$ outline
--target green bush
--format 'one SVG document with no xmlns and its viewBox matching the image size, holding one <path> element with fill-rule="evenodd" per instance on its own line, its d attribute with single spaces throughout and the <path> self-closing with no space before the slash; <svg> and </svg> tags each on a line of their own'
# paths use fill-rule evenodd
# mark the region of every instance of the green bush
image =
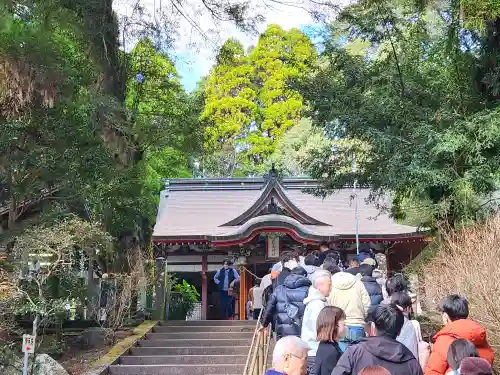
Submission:
<svg viewBox="0 0 500 375">
<path fill-rule="evenodd" d="M 21 370 L 20 366 L 22 366 L 22 362 L 20 362 L 18 354 L 15 350 L 15 344 L 4 345 L 3 342 L 0 346 L 0 368 L 9 368 L 11 367 L 18 370 L 20 374 Z"/>
<path fill-rule="evenodd" d="M 46 354 L 56 360 L 61 358 L 64 355 L 66 348 L 65 342 L 61 339 L 57 338 L 56 335 L 44 335 L 42 340 L 38 349 L 38 354 Z"/>
<path fill-rule="evenodd" d="M 170 300 L 169 305 L 168 315 L 168 319 L 173 320 L 185 320 L 187 315 L 192 312 L 196 302 L 198 302 L 199 294 L 194 286 L 190 285 L 186 280 L 183 280 L 182 283 L 178 283 L 173 286 Z"/>
</svg>

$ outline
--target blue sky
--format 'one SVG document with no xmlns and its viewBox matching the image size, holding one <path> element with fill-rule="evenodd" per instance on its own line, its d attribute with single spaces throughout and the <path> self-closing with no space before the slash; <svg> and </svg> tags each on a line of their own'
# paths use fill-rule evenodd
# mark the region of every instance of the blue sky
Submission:
<svg viewBox="0 0 500 375">
<path fill-rule="evenodd" d="M 198 82 L 202 77 L 208 73 L 208 71 L 206 71 L 205 64 L 197 64 L 196 61 L 190 61 L 190 57 L 188 53 L 180 53 L 176 60 L 176 67 L 181 78 L 181 82 L 185 89 L 190 92 L 194 90 Z"/>
<path fill-rule="evenodd" d="M 181 82 L 185 89 L 190 92 L 194 90 L 198 82 L 204 75 L 208 74 L 209 70 L 213 64 L 213 57 L 207 59 L 207 56 L 201 55 L 197 56 L 196 52 L 188 51 L 186 50 L 177 54 L 176 61 L 176 66 L 181 78 Z M 318 34 L 322 31 L 322 26 L 312 23 L 310 24 L 294 25 L 286 28 L 297 27 L 303 32 L 308 35 L 316 46 L 319 52 L 322 50 L 321 39 Z M 248 45 L 248 38 L 242 41 L 246 48 L 251 44 L 255 45 L 258 40 L 258 36 L 251 38 L 252 42 Z"/>
<path fill-rule="evenodd" d="M 198 0 L 185 0 L 189 6 L 183 9 L 190 12 L 189 16 L 209 38 L 203 39 L 198 31 L 185 19 L 181 17 L 173 18 L 174 22 L 170 27 L 175 27 L 175 34 L 174 51 L 170 53 L 182 78 L 182 83 L 189 92 L 195 89 L 198 81 L 204 76 L 208 74 L 213 64 L 217 47 L 230 37 L 236 38 L 247 48 L 257 43 L 258 35 L 244 33 L 236 28 L 234 24 L 227 22 L 215 25 L 210 17 L 206 17 L 206 11 Z M 318 28 L 307 11 L 301 7 L 276 4 L 271 7 L 266 7 L 260 11 L 265 16 L 265 22 L 261 23 L 258 31 L 262 32 L 271 24 L 277 24 L 288 30 L 294 27 L 299 28 L 312 37 L 314 43 Z M 139 6 L 142 10 L 140 17 L 145 18 L 150 22 L 154 22 L 161 18 L 163 14 L 175 13 L 175 9 L 170 9 L 171 3 L 152 0 L 113 0 L 113 7 L 121 23 L 132 20 L 139 15 L 135 9 Z M 126 50 L 134 46 L 134 26 L 128 26 L 125 37 L 127 42 Z M 340 4 L 347 0 L 339 0 Z"/>
</svg>

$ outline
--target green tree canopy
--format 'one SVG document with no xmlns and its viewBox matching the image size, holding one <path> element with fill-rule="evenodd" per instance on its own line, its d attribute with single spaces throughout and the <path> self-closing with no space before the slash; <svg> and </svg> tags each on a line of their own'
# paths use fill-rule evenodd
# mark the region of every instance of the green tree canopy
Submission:
<svg viewBox="0 0 500 375">
<path fill-rule="evenodd" d="M 211 72 L 205 86 L 205 107 L 201 119 L 207 123 L 205 148 L 209 154 L 206 159 L 213 158 L 206 168 L 208 173 L 217 172 L 227 176 L 234 173 L 245 175 L 261 172 L 265 161 L 275 150 L 277 141 L 282 138 L 285 131 L 297 123 L 304 107 L 302 97 L 298 91 L 291 87 L 291 82 L 302 77 L 317 57 L 314 47 L 306 35 L 296 29 L 286 31 L 276 25 L 271 25 L 261 36 L 256 47 L 246 55 L 241 44 L 232 38 L 223 45 L 217 58 L 217 63 Z M 225 159 L 225 170 L 217 169 L 220 158 Z"/>
<path fill-rule="evenodd" d="M 189 127 L 192 122 L 185 122 L 188 109 L 188 97 L 180 83 L 180 78 L 174 65 L 167 54 L 157 50 L 150 39 L 142 39 L 137 44 L 128 57 L 130 68 L 130 72 L 127 85 L 126 105 L 134 117 L 134 134 L 137 142 L 142 148 L 168 146 L 186 148 L 190 143 L 189 137 L 195 137 L 195 130 Z"/>
<path fill-rule="evenodd" d="M 90 199 L 96 216 L 100 218 L 115 235 L 126 228 L 132 228 L 146 218 L 149 224 L 154 223 L 163 178 L 190 177 L 189 162 L 190 157 L 195 156 L 200 152 L 202 139 L 199 128 L 201 124 L 198 117 L 200 105 L 194 95 L 188 95 L 180 85 L 180 78 L 174 65 L 166 53 L 159 51 L 153 44 L 151 40 L 146 38 L 139 41 L 133 50 L 126 56 L 129 67 L 126 89 L 125 110 L 130 118 L 130 138 L 137 155 L 137 159 L 96 191 Z"/>
<path fill-rule="evenodd" d="M 308 171 L 304 164 L 314 150 L 331 149 L 333 142 L 326 137 L 322 128 L 313 127 L 311 120 L 307 119 L 302 119 L 297 124 L 286 131 L 281 139 L 277 141 L 276 150 L 266 162 L 266 168 L 270 169 L 272 163 L 274 163 L 276 168 L 285 176 L 306 176 Z"/>
<path fill-rule="evenodd" d="M 356 180 L 373 189 L 375 199 L 381 193 L 391 192 L 394 196 L 392 211 L 397 218 L 404 215 L 403 209 L 411 201 L 415 205 L 425 204 L 432 213 L 433 222 L 421 224 L 434 225 L 441 221 L 450 225 L 463 224 L 475 219 L 484 199 L 498 187 L 499 177 L 498 169 L 500 144 L 498 80 L 499 42 L 488 28 L 500 26 L 496 18 L 486 22 L 481 29 L 464 22 L 464 8 L 454 1 L 430 5 L 423 10 L 407 3 L 388 0 L 376 2 L 364 1 L 347 7 L 341 14 L 329 40 L 323 58 L 327 63 L 319 67 L 305 86 L 303 93 L 311 105 L 313 120 L 334 137 L 359 139 L 370 146 L 370 158 L 359 160 L 357 173 L 348 170 L 338 174 L 340 163 L 353 159 L 355 151 L 326 163 L 321 152 L 316 155 L 317 162 L 311 164 L 311 174 L 323 180 L 325 193 Z M 362 40 L 371 43 L 365 55 L 349 53 L 349 41 Z M 466 14 L 472 19 L 487 13 Z M 340 39 L 338 30 L 347 30 Z"/>
</svg>

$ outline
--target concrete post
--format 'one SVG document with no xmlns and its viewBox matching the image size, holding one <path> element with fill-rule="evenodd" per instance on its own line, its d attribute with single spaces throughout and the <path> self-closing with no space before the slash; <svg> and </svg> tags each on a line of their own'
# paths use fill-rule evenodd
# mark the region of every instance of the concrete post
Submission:
<svg viewBox="0 0 500 375">
<path fill-rule="evenodd" d="M 161 257 L 156 258 L 155 271 L 155 295 L 153 317 L 154 320 L 165 320 L 165 315 L 164 313 L 165 309 L 165 287 L 164 262 L 165 258 Z"/>
<path fill-rule="evenodd" d="M 147 279 L 146 277 L 142 277 L 139 281 L 139 285 L 138 286 L 139 288 L 137 308 L 138 311 L 146 312 L 147 308 Z"/>
</svg>

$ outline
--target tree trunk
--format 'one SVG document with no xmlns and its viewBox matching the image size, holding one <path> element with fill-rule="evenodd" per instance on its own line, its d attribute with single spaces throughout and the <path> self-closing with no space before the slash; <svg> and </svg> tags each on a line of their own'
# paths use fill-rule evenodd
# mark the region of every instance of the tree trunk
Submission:
<svg viewBox="0 0 500 375">
<path fill-rule="evenodd" d="M 8 167 L 7 185 L 9 192 L 8 196 L 9 198 L 9 208 L 8 225 L 8 229 L 11 230 L 14 228 L 15 223 L 17 219 L 17 200 L 15 195 L 13 191 L 13 186 L 14 180 L 11 169 L 9 168 Z"/>
<path fill-rule="evenodd" d="M 13 229 L 16 222 L 17 216 L 17 207 L 16 200 L 14 196 L 11 196 L 11 197 L 9 205 L 8 227 L 9 231 Z"/>
<path fill-rule="evenodd" d="M 37 333 L 37 329 L 39 320 L 39 317 L 38 312 L 35 316 L 32 327 L 32 335 L 36 337 Z"/>
<path fill-rule="evenodd" d="M 495 101 L 500 99 L 500 95 L 497 84 L 499 78 L 498 73 L 500 53 L 500 17 L 486 22 L 486 34 L 483 55 L 483 65 L 477 77 L 477 83 L 482 90 L 489 101 Z"/>
</svg>

